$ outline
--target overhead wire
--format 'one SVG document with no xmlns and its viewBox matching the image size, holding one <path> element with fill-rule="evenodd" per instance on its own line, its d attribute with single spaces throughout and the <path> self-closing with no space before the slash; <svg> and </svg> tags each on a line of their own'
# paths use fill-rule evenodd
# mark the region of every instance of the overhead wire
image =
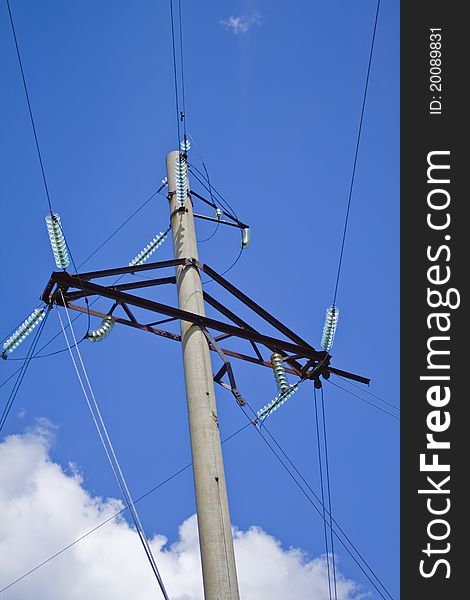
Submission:
<svg viewBox="0 0 470 600">
<path fill-rule="evenodd" d="M 164 183 L 136 209 L 90 254 L 81 262 L 78 268 L 80 268 L 94 256 L 100 250 L 133 218 L 158 194 L 162 191 L 166 184 Z M 62 334 L 61 333 L 60 329 L 45 345 L 40 348 L 37 354 L 31 357 L 31 359 L 45 358 L 68 351 L 66 348 L 43 355 L 38 354 L 46 347 Z M 27 359 L 25 357 L 15 358 L 9 357 L 8 361 L 23 361 Z M 4 385 L 14 376 L 15 372 L 12 376 L 8 377 L 5 381 L 0 384 L 0 389 Z M 113 282 L 113 285 L 119 282 L 125 275 L 122 275 Z M 97 298 L 89 303 L 88 308 L 89 308 L 99 299 Z M 74 322 L 83 315 L 79 314 L 71 320 Z M 86 332 L 82 339 L 78 342 L 79 344 L 86 339 Z M 2 340 L 3 341 L 8 338 L 10 334 Z M 89 329 L 89 324 L 88 326 L 87 332 Z"/>
<path fill-rule="evenodd" d="M 72 337 L 76 346 L 75 350 L 91 397 L 91 402 L 87 393 L 76 361 L 71 348 L 69 348 L 69 353 L 83 392 L 88 407 L 101 441 L 103 447 L 117 482 L 131 515 L 140 540 L 153 572 L 155 576 L 165 600 L 169 600 L 163 581 L 141 522 L 114 449 L 93 390 L 79 349 L 70 317 L 69 312 L 62 294 L 62 297 Z M 64 327 L 62 319 L 58 309 L 58 315 L 64 337 L 68 346 L 70 346 L 67 334 Z"/>
<path fill-rule="evenodd" d="M 42 333 L 50 311 L 47 310 L 45 317 L 39 325 L 35 333 L 26 358 L 23 364 L 17 372 L 18 376 L 11 391 L 0 418 L 0 432 L 2 431 L 7 419 L 25 376 L 31 361 L 32 355 L 33 355 Z"/>
<path fill-rule="evenodd" d="M 207 176 L 200 171 L 196 166 L 188 162 L 189 171 L 210 194 L 212 193 L 217 195 L 219 203 L 231 214 L 235 221 L 239 222 L 238 216 L 232 207 L 229 203 L 217 190 L 211 182 L 209 188 L 209 182 Z M 214 199 L 214 194 L 210 196 Z M 207 186 L 204 181 L 204 179 L 207 183 Z"/>
<path fill-rule="evenodd" d="M 183 33 L 182 22 L 182 17 L 181 0 L 178 0 L 178 11 L 179 31 L 180 53 L 181 88 L 182 102 L 182 114 L 181 118 L 183 125 L 183 137 L 185 144 L 187 140 L 186 119 L 185 90 L 184 65 Z"/>
<path fill-rule="evenodd" d="M 357 385 L 352 381 L 338 374 L 333 374 L 337 377 L 351 385 L 372 396 L 389 406 L 400 412 L 400 407 L 393 403 L 386 400 L 377 394 L 371 391 L 366 387 Z"/>
<path fill-rule="evenodd" d="M 315 420 L 317 440 L 317 448 L 319 460 L 320 490 L 321 494 L 322 512 L 325 546 L 325 552 L 327 567 L 328 590 L 329 600 L 332 600 L 330 567 L 328 533 L 328 523 L 326 515 L 326 511 L 324 490 L 323 469 L 323 464 L 321 448 L 321 443 L 319 423 L 317 401 L 316 387 L 313 387 L 314 395 L 314 404 Z"/>
<path fill-rule="evenodd" d="M 18 323 L 10 332 L 1 339 L 0 344 L 3 344 L 12 334 L 18 330 L 18 329 L 22 324 L 24 320 L 24 319 Z M 41 303 L 37 304 L 35 308 L 39 308 L 43 306 L 43 305 L 42 301 Z"/>
<path fill-rule="evenodd" d="M 171 33 L 172 45 L 173 66 L 174 84 L 175 94 L 176 116 L 177 130 L 178 148 L 179 148 L 181 139 L 180 130 L 180 117 L 179 113 L 180 109 L 179 101 L 178 88 L 177 69 L 175 36 L 174 21 L 173 0 L 169 0 Z"/>
<path fill-rule="evenodd" d="M 334 544 L 332 508 L 331 494 L 330 475 L 327 437 L 326 418 L 323 385 L 321 388 L 321 406 L 323 429 L 325 456 L 326 483 L 327 491 L 329 522 L 330 537 L 332 557 L 332 568 L 335 600 L 337 600 L 336 562 Z"/>
<path fill-rule="evenodd" d="M 325 380 L 330 384 L 335 386 L 339 388 L 353 396 L 361 400 L 365 403 L 389 415 L 398 420 L 400 420 L 400 417 L 368 400 L 346 388 L 328 379 L 329 380 Z"/>
<path fill-rule="evenodd" d="M 339 259 L 333 299 L 333 306 L 335 306 L 341 272 L 346 236 L 349 219 L 355 177 L 358 155 L 361 137 L 364 115 L 367 96 L 373 53 L 375 43 L 380 4 L 381 0 L 377 0 L 377 4 L 374 24 L 365 83 L 357 137 L 353 165 L 348 198 L 347 207 L 344 225 Z"/>
<path fill-rule="evenodd" d="M 197 240 L 198 243 L 203 243 L 209 241 L 214 238 L 217 233 L 219 229 L 220 223 L 217 223 L 214 229 L 210 235 L 205 238 Z"/>
<path fill-rule="evenodd" d="M 124 507 L 79 537 L 38 564 L 22 575 L 17 578 L 6 586 L 0 589 L 1 593 L 12 587 L 59 556 L 108 523 L 115 519 L 126 511 L 128 507 Z M 134 505 L 145 498 L 158 490 L 184 472 L 192 466 L 192 461 L 176 471 L 167 478 L 134 500 Z M 221 444 L 225 444 L 246 429 L 251 426 L 251 423 L 247 423 L 225 438 L 221 440 Z"/>
<path fill-rule="evenodd" d="M 308 482 L 284 450 L 270 431 L 268 427 L 264 425 L 262 431 L 259 427 L 255 427 L 257 432 L 303 494 L 318 514 L 322 517 L 322 512 L 315 503 L 312 497 L 322 506 L 321 499 Z M 350 538 L 334 517 L 332 517 L 333 528 L 333 532 L 336 538 L 341 544 L 381 597 L 385 600 L 384 592 L 391 600 L 393 600 L 393 597 L 376 574 L 370 565 Z M 246 402 L 246 406 L 254 416 L 252 420 L 247 413 L 245 407 L 241 405 L 241 410 L 252 424 L 256 425 L 257 420 L 257 415 L 250 403 Z M 279 454 L 266 437 L 263 432 L 267 434 L 279 451 Z M 281 454 L 285 458 L 285 462 L 282 458 Z M 383 592 L 378 587 L 382 588 Z"/>
<path fill-rule="evenodd" d="M 209 173 L 204 160 L 195 139 L 192 134 L 188 131 L 188 134 L 192 142 L 194 147 L 203 167 L 208 185 L 209 189 L 208 190 L 212 201 L 215 203 L 215 200 L 213 195 L 211 183 Z"/>
<path fill-rule="evenodd" d="M 7 7 L 18 61 L 29 114 L 38 158 L 44 187 L 46 197 L 50 215 L 53 216 L 53 211 L 49 188 L 46 176 L 43 159 L 39 142 L 36 125 L 31 103 L 24 69 L 19 46 L 15 25 L 9 0 L 7 0 Z M 79 274 L 75 264 L 71 250 L 64 233 L 60 221 L 58 224 L 64 237 L 64 240 L 77 275 Z M 90 315 L 88 310 L 88 329 L 90 322 Z M 85 302 L 88 307 L 88 301 L 85 293 Z"/>
<path fill-rule="evenodd" d="M 166 184 L 164 182 L 160 187 L 129 215 L 105 240 L 99 244 L 97 248 L 84 259 L 80 264 L 78 268 L 80 268 L 90 260 L 94 256 L 130 221 L 154 198 L 163 190 Z"/>
<path fill-rule="evenodd" d="M 22 81 L 27 102 L 28 109 L 32 127 L 38 157 L 47 200 L 50 212 L 52 215 L 52 206 L 42 157 L 33 113 L 32 109 L 24 70 L 19 47 L 14 21 L 10 5 L 10 1 L 6 0 L 10 23 L 14 39 L 16 51 L 21 73 Z"/>
</svg>

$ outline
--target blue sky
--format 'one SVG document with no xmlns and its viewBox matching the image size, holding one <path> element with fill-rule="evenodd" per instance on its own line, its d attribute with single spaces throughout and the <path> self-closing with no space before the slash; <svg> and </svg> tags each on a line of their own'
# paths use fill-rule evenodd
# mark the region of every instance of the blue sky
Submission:
<svg viewBox="0 0 470 600">
<path fill-rule="evenodd" d="M 319 345 L 326 306 L 331 305 L 376 5 L 375 1 L 236 1 L 194 3 L 183 0 L 187 126 L 204 158 L 214 184 L 252 229 L 252 244 L 227 278 L 315 346 Z M 12 0 L 12 7 L 54 211 L 59 212 L 76 264 L 80 262 L 156 189 L 165 173 L 165 155 L 177 144 L 168 6 L 166 2 L 112 0 L 75 2 Z M 398 403 L 399 353 L 398 109 L 399 11 L 396 0 L 382 1 L 337 305 L 342 311 L 331 364 L 372 378 L 371 390 L 391 402 Z M 190 457 L 180 346 L 176 343 L 118 326 L 106 343 L 80 346 L 131 489 L 136 497 L 186 464 Z M 398 596 L 399 422 L 328 383 L 325 387 L 333 513 L 394 596 Z M 32 311 L 54 265 L 44 222 L 47 206 L 5 4 L 0 8 L 0 130 L 3 263 L 2 338 Z M 315 558 L 324 551 L 322 522 L 253 430 L 247 430 L 223 447 L 232 522 L 244 531 L 254 523 L 281 541 L 283 547 L 299 547 Z M 118 491 L 83 401 L 68 354 L 33 361 L 3 434 L 21 433 L 40 416 L 57 426 L 51 458 L 61 464 L 76 463 L 83 474 L 85 488 L 94 495 L 118 497 Z M 270 421 L 271 431 L 316 491 L 319 487 L 312 389 L 305 385 Z M 86 265 L 89 270 L 124 265 L 168 223 L 167 201 L 159 195 Z M 186 472 L 139 505 L 145 528 L 176 540 L 179 525 L 195 511 L 191 474 Z M 270 371 L 233 361 L 239 389 L 256 409 L 276 395 Z M 200 245 L 200 258 L 219 271 L 225 270 L 238 254 L 239 238 L 232 228 L 220 229 L 215 237 Z M 223 438 L 243 425 L 245 418 L 229 393 L 218 391 L 219 421 Z M 378 597 L 345 552 L 337 547 L 341 572 Z M 60 327 L 54 310 L 42 335 L 45 343 Z M 21 364 L 8 360 L 1 363 L 1 382 Z M 176 302 L 174 291 L 159 288 L 150 296 Z M 156 261 L 173 257 L 169 242 L 160 248 Z M 197 222 L 200 240 L 212 233 L 212 225 Z M 58 337 L 49 350 L 64 349 L 64 340 Z M 86 318 L 76 324 L 80 336 L 86 332 Z M 2 408 L 11 387 L 5 385 L 1 391 Z M 190 159 L 200 167 L 194 144 Z M 10 358 L 25 356 L 23 347 Z"/>
</svg>

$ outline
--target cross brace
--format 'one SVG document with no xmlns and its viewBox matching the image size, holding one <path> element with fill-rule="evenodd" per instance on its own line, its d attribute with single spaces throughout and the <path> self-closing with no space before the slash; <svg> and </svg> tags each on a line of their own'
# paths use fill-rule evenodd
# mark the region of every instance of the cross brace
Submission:
<svg viewBox="0 0 470 600">
<path fill-rule="evenodd" d="M 176 259 L 130 267 L 122 267 L 73 275 L 63 272 L 53 272 L 41 298 L 45 303 L 63 305 L 62 294 L 66 305 L 71 309 L 104 317 L 104 314 L 72 303 L 82 297 L 95 295 L 114 300 L 113 313 L 116 306 L 121 306 L 129 319 L 115 317 L 116 322 L 179 341 L 180 337 L 173 333 L 153 328 L 152 323 L 144 324 L 131 312 L 130 306 L 166 316 L 162 321 L 173 320 L 180 320 L 196 324 L 205 332 L 211 350 L 218 352 L 224 362 L 223 373 L 216 374 L 216 381 L 222 385 L 221 378 L 227 372 L 231 386 L 226 385 L 237 398 L 238 391 L 234 381 L 230 363 L 226 357 L 230 356 L 271 368 L 271 363 L 264 360 L 258 345 L 282 354 L 286 363 L 286 371 L 304 379 L 318 380 L 320 375 L 328 377 L 331 372 L 368 385 L 369 379 L 330 366 L 330 355 L 324 351 L 318 351 L 238 289 L 211 268 L 194 259 Z M 174 276 L 122 284 L 100 285 L 89 280 L 128 274 L 136 274 L 142 271 L 186 265 L 199 268 L 240 301 L 285 336 L 288 340 L 262 334 L 206 292 L 204 294 L 205 300 L 221 313 L 232 321 L 235 325 L 187 311 L 128 293 L 128 290 L 158 286 L 169 283 L 174 284 L 176 280 Z M 246 339 L 253 347 L 256 357 L 243 354 L 226 349 L 220 349 L 208 329 L 221 332 L 217 339 L 232 338 Z M 305 360 L 305 365 L 301 364 L 298 360 Z"/>
</svg>

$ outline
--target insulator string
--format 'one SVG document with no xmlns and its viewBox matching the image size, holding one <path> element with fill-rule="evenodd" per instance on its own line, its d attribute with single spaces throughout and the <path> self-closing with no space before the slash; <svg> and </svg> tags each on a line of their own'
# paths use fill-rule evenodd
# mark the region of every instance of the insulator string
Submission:
<svg viewBox="0 0 470 600">
<path fill-rule="evenodd" d="M 38 344 L 46 323 L 48 315 L 50 311 L 48 310 L 45 317 L 39 325 L 34 336 L 26 358 L 22 365 L 11 377 L 18 373 L 18 376 L 14 384 L 9 397 L 0 418 L 0 432 L 2 431 L 17 395 L 28 368 L 31 362 L 31 358 L 33 357 L 37 344 Z"/>
</svg>

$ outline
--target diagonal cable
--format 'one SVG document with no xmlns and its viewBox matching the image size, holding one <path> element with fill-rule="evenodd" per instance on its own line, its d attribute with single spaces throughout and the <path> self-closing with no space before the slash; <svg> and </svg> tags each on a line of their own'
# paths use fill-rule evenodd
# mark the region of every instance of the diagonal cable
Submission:
<svg viewBox="0 0 470 600">
<path fill-rule="evenodd" d="M 70 331 L 76 346 L 75 350 L 81 365 L 82 371 L 85 378 L 91 399 L 88 396 L 69 342 L 59 310 L 58 314 L 61 326 L 77 376 L 100 439 L 117 482 L 120 488 L 137 530 L 141 542 L 165 600 L 169 600 L 167 593 L 139 517 L 115 452 L 95 396 L 77 343 L 68 309 L 65 305 L 65 309 L 67 315 Z M 64 305 L 65 300 L 62 295 Z"/>
<path fill-rule="evenodd" d="M 377 4 L 375 18 L 371 43 L 369 57 L 367 72 L 365 83 L 362 105 L 359 124 L 352 171 L 351 179 L 348 197 L 347 207 L 343 231 L 341 246 L 334 292 L 333 302 L 333 306 L 335 306 L 339 283 L 344 251 L 346 236 L 347 231 L 354 185 L 356 170 L 358 155 L 360 144 L 364 115 L 366 102 L 371 68 L 373 52 L 375 43 L 378 19 L 381 0 L 377 0 Z"/>
<path fill-rule="evenodd" d="M 321 494 L 322 512 L 326 556 L 327 566 L 328 590 L 329 600 L 332 600 L 330 565 L 329 554 L 328 533 L 327 535 L 328 527 L 328 523 L 326 515 L 324 488 L 323 470 L 322 463 L 321 442 L 319 424 L 316 387 L 313 387 L 314 395 L 314 402 L 315 420 L 317 440 L 317 448 L 319 460 L 320 490 Z"/>
</svg>

